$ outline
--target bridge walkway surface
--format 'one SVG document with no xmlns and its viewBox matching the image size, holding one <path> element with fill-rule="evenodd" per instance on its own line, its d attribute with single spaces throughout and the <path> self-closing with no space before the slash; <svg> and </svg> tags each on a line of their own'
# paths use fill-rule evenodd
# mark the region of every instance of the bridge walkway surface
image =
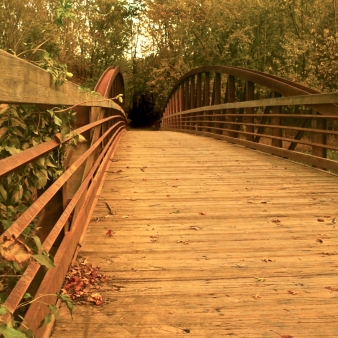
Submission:
<svg viewBox="0 0 338 338">
<path fill-rule="evenodd" d="M 331 221 L 338 213 L 338 181 L 335 175 L 236 145 L 208 138 L 173 132 L 132 130 L 125 133 L 112 160 L 90 224 L 78 255 L 95 266 L 101 266 L 101 271 L 110 278 L 98 291 L 103 297 L 103 305 L 74 304 L 73 321 L 64 306 L 52 334 L 52 338 L 79 337 L 149 338 L 154 337 L 292 337 L 338 337 L 338 227 Z M 105 216 L 109 213 L 107 202 L 114 215 Z"/>
</svg>

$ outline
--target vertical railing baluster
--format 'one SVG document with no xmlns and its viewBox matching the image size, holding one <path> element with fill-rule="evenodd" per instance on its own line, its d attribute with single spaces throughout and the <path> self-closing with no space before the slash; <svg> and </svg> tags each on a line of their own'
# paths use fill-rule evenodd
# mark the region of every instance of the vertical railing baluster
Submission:
<svg viewBox="0 0 338 338">
<path fill-rule="evenodd" d="M 227 88 L 227 94 L 228 92 L 227 101 L 228 103 L 232 103 L 235 102 L 235 77 L 231 75 L 228 75 Z M 228 129 L 229 129 L 228 133 L 229 137 L 234 137 L 235 132 L 231 131 L 235 129 L 235 126 L 232 124 L 228 124 Z M 228 116 L 227 121 L 231 123 L 235 122 L 235 117 L 233 116 Z M 234 108 L 230 108 L 227 113 L 230 114 L 234 114 L 236 113 L 236 109 Z"/>
<path fill-rule="evenodd" d="M 172 99 L 171 112 L 174 117 L 173 116 L 174 122 L 175 120 L 174 127 L 175 129 L 179 128 L 179 118 L 176 114 L 175 116 L 176 111 L 176 107 L 177 97 L 177 91 L 175 91 L 174 96 L 173 94 Z"/>
<path fill-rule="evenodd" d="M 186 105 L 185 110 L 189 110 L 190 108 L 190 80 L 188 77 L 185 81 L 185 89 Z M 184 119 L 185 123 L 184 122 L 185 128 L 186 129 L 190 129 L 187 126 L 189 125 L 188 120 L 187 121 L 188 117 L 187 115 L 184 115 Z"/>
<path fill-rule="evenodd" d="M 186 103 L 186 99 L 184 89 L 185 83 L 184 81 L 180 87 L 180 93 L 179 91 L 180 99 L 180 108 L 179 106 L 180 112 L 183 112 L 185 109 Z"/>
<path fill-rule="evenodd" d="M 282 138 L 283 136 L 283 132 L 281 128 L 276 128 L 272 127 L 272 131 L 271 132 L 274 137 L 277 137 Z M 275 116 L 271 118 L 271 123 L 272 125 L 281 126 L 282 122 L 282 118 L 278 116 Z M 282 141 L 281 139 L 273 138 L 272 139 L 272 146 L 280 148 L 283 146 Z M 282 107 L 280 106 L 275 106 L 271 108 L 272 114 L 281 114 L 282 112 Z M 282 95 L 276 92 L 273 92 L 272 95 L 273 98 L 281 97 Z"/>
<path fill-rule="evenodd" d="M 252 116 L 249 116 L 245 117 L 245 125 L 246 123 L 245 131 L 249 133 L 251 134 L 246 134 L 246 140 L 253 142 L 254 140 L 254 117 Z M 250 101 L 254 100 L 254 83 L 250 81 L 246 81 L 246 93 L 245 97 L 246 101 Z M 245 109 L 245 113 L 250 115 L 254 114 L 254 108 L 250 107 L 246 108 Z"/>
<path fill-rule="evenodd" d="M 202 75 L 200 72 L 197 76 L 196 93 L 196 108 L 198 108 L 202 106 Z M 195 119 L 195 130 L 200 131 L 202 130 L 201 125 L 202 125 L 201 118 L 202 113 L 199 113 L 195 114 L 196 118 Z M 197 123 L 196 121 L 197 119 L 198 121 Z"/>
<path fill-rule="evenodd" d="M 320 146 L 312 146 L 312 155 L 323 158 L 327 158 L 327 149 Z M 327 130 L 327 119 L 321 118 L 317 119 L 316 117 L 314 123 L 315 124 L 315 128 L 319 130 Z M 314 138 L 316 143 L 323 145 L 327 145 L 327 135 L 324 133 L 315 133 Z"/>
<path fill-rule="evenodd" d="M 210 106 L 210 73 L 206 71 L 205 76 L 204 89 L 203 102 L 203 106 Z M 205 116 L 204 119 L 202 131 L 210 132 L 209 131 L 211 130 L 206 126 L 210 125 L 210 117 Z M 210 111 L 205 111 L 203 115 L 210 115 Z"/>
<path fill-rule="evenodd" d="M 194 74 L 191 78 L 190 96 L 190 108 L 192 109 L 196 107 L 195 92 L 195 76 Z M 189 119 L 189 129 L 191 130 L 195 129 L 193 128 L 194 122 L 194 117 L 196 114 L 194 113 L 189 114 L 190 118 Z"/>
<path fill-rule="evenodd" d="M 221 103 L 221 73 L 216 73 L 215 75 L 214 98 L 214 102 L 213 104 L 217 105 Z M 215 126 L 217 128 L 221 128 L 223 123 L 219 122 L 221 119 L 220 115 L 219 117 L 216 117 L 216 121 Z M 214 133 L 218 134 L 222 134 L 222 130 L 214 130 Z M 216 114 L 219 114 L 223 112 L 220 110 L 216 110 Z"/>
</svg>

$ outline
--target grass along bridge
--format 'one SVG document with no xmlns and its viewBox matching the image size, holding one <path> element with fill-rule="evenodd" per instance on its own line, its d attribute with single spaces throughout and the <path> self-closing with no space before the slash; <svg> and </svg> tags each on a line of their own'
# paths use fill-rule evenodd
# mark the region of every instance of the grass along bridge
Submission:
<svg viewBox="0 0 338 338">
<path fill-rule="evenodd" d="M 164 337 L 181 336 L 202 337 L 338 337 L 337 330 L 337 229 L 333 220 L 337 215 L 337 178 L 336 145 L 337 93 L 321 94 L 279 78 L 249 70 L 227 67 L 208 67 L 190 72 L 179 81 L 168 100 L 161 124 L 161 131 L 125 131 L 126 120 L 121 106 L 101 99 L 77 97 L 77 89 L 69 83 L 57 89 L 49 87 L 49 74 L 5 53 L 1 58 L 16 67 L 17 74 L 3 69 L 4 81 L 21 84 L 16 91 L 2 91 L 2 102 L 68 106 L 80 103 L 76 129 L 85 133 L 88 141 L 69 155 L 67 170 L 2 236 L 3 241 L 12 236 L 17 237 L 42 209 L 52 205 L 54 213 L 43 224 L 47 233 L 42 244 L 45 250 L 55 253 L 54 266 L 40 277 L 35 297 L 59 291 L 69 266 L 76 256 L 100 268 L 100 272 L 110 278 L 96 291 L 103 298 L 103 305 L 95 306 L 78 304 L 74 308 L 73 321 L 63 306 L 54 330 L 36 329 L 48 309 L 37 302 L 32 303 L 24 319 L 37 336 L 68 337 Z M 57 140 L 19 153 L 1 161 L 4 175 L 39 157 L 51 147 L 59 144 Z M 14 311 L 29 287 L 35 283 L 39 265 L 32 261 L 4 305 Z M 111 69 L 104 74 L 96 88 L 104 97 L 114 97 L 123 92 L 123 80 L 118 71 Z M 43 98 L 32 94 L 48 92 Z M 55 302 L 55 297 L 49 296 L 48 302 Z"/>
</svg>

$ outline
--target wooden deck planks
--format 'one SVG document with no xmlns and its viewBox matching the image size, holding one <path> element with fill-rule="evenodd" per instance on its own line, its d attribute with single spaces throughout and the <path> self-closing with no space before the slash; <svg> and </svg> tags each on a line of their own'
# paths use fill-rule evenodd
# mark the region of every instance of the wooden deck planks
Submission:
<svg viewBox="0 0 338 338">
<path fill-rule="evenodd" d="M 112 278 L 101 293 L 108 303 L 101 307 L 88 306 L 75 306 L 73 322 L 64 308 L 51 337 L 184 337 L 279 337 L 285 335 L 296 337 L 338 337 L 338 291 L 331 291 L 325 287 L 338 287 L 338 228 L 332 224 L 331 218 L 338 215 L 338 182 L 336 176 L 278 158 L 216 140 L 171 132 L 129 131 L 122 139 L 106 178 L 94 215 L 83 242 L 80 256 L 87 257 L 92 264 L 101 266 L 101 271 Z M 107 213 L 106 200 L 116 214 L 107 218 L 103 218 Z M 113 237 L 104 236 L 109 228 L 116 232 Z"/>
</svg>

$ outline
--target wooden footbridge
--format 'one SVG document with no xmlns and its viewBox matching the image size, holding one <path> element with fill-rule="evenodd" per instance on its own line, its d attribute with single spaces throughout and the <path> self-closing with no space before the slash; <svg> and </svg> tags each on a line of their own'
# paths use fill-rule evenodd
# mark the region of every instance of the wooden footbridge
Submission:
<svg viewBox="0 0 338 338">
<path fill-rule="evenodd" d="M 3 305 L 9 311 L 1 317 L 5 324 L 29 291 L 37 299 L 44 294 L 44 303 L 53 304 L 62 286 L 68 269 L 78 270 L 88 262 L 94 267 L 100 266 L 99 274 L 106 283 L 91 286 L 88 296 L 99 301 L 100 305 L 91 305 L 87 302 L 75 301 L 72 320 L 65 306 L 61 306 L 61 316 L 46 327 L 37 328 L 50 309 L 38 301 L 32 302 L 23 321 L 39 337 L 204 337 L 338 337 L 338 240 L 336 223 L 338 195 L 337 93 L 323 94 L 280 78 L 250 70 L 231 67 L 205 67 L 191 71 L 179 81 L 168 99 L 159 131 L 127 130 L 123 105 L 107 99 L 124 93 L 122 76 L 118 68 L 110 68 L 103 75 L 95 89 L 103 96 L 81 93 L 75 85 L 67 82 L 59 88 L 50 87 L 49 74 L 1 51 L 2 75 L 0 101 L 7 104 L 29 103 L 45 107 L 77 105 L 76 131 L 88 139 L 67 156 L 64 173 L 43 191 L 36 200 L 2 235 L 2 248 L 10 240 L 14 242 L 36 216 L 41 227 L 42 249 L 54 254 L 54 267 L 46 270 L 32 259 Z M 2 179 L 67 141 L 57 135 L 56 138 L 1 160 L 0 171 Z"/>
</svg>

